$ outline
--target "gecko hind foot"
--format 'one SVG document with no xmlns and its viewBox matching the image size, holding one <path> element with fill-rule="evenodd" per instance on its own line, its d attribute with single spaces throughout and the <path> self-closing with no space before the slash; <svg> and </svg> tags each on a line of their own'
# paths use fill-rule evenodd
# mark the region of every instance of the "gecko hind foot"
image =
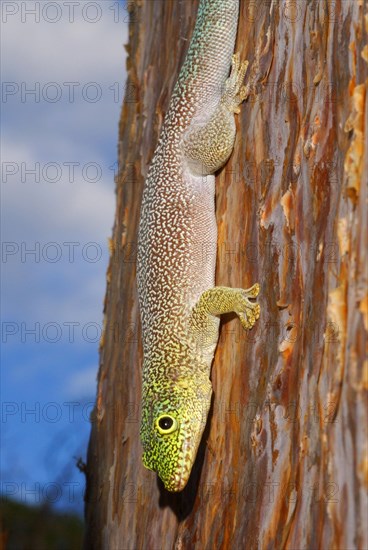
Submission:
<svg viewBox="0 0 368 550">
<path fill-rule="evenodd" d="M 230 75 L 225 84 L 225 91 L 223 95 L 222 100 L 227 106 L 231 112 L 239 113 L 240 109 L 239 105 L 246 99 L 249 94 L 248 86 L 243 85 L 249 62 L 247 60 L 240 62 L 240 53 L 235 53 L 232 58 L 232 65 Z"/>
</svg>

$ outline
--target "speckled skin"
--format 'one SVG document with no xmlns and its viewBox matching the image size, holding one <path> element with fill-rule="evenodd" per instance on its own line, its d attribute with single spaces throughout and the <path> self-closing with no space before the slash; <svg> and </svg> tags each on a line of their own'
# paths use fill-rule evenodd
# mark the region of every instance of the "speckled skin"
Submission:
<svg viewBox="0 0 368 550">
<path fill-rule="evenodd" d="M 251 328 L 259 315 L 259 306 L 249 300 L 258 294 L 258 284 L 247 290 L 214 287 L 217 234 L 214 199 L 215 189 L 214 172 L 223 166 L 232 152 L 235 136 L 234 114 L 248 92 L 242 84 L 248 64 L 239 62 L 239 56 L 232 57 L 238 22 L 238 0 L 200 0 L 194 33 L 170 103 L 144 189 L 139 230 L 137 276 L 142 327 L 144 359 L 143 370 L 141 437 L 144 451 L 143 462 L 146 467 L 157 472 L 169 491 L 181 491 L 187 483 L 205 425 L 211 400 L 212 388 L 209 378 L 211 365 L 218 337 L 219 314 L 235 310 L 245 328 Z"/>
</svg>

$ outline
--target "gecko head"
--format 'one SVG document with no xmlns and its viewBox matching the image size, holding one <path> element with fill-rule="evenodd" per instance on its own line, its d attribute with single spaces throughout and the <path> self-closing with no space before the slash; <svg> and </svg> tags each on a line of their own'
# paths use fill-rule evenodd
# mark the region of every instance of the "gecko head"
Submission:
<svg viewBox="0 0 368 550">
<path fill-rule="evenodd" d="M 141 438 L 144 450 L 142 459 L 145 467 L 156 472 L 163 482 L 166 489 L 173 492 L 181 491 L 187 483 L 194 463 L 199 445 L 206 423 L 211 400 L 212 388 L 208 378 L 203 380 L 177 380 L 173 382 L 166 381 L 161 385 L 156 383 L 154 390 L 150 389 L 144 390 L 141 431 Z"/>
</svg>

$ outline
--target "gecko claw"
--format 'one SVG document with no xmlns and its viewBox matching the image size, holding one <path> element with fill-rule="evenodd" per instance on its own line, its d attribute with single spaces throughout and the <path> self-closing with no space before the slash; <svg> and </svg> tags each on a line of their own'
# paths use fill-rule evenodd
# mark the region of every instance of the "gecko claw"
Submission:
<svg viewBox="0 0 368 550">
<path fill-rule="evenodd" d="M 227 105 L 230 111 L 237 114 L 240 112 L 239 105 L 249 96 L 249 86 L 244 86 L 243 83 L 249 62 L 246 60 L 240 63 L 240 55 L 238 51 L 232 57 L 232 63 L 230 75 L 225 84 L 225 92 L 223 98 L 223 100 Z"/>
<path fill-rule="evenodd" d="M 260 291 L 260 287 L 258 282 L 248 289 L 241 290 L 241 294 L 238 307 L 236 312 L 244 329 L 251 329 L 260 315 L 260 305 L 250 300 L 257 297 Z"/>
<path fill-rule="evenodd" d="M 247 296 L 248 298 L 250 297 L 254 298 L 258 296 L 259 295 L 260 287 L 259 283 L 255 283 L 253 286 L 243 291 Z"/>
</svg>

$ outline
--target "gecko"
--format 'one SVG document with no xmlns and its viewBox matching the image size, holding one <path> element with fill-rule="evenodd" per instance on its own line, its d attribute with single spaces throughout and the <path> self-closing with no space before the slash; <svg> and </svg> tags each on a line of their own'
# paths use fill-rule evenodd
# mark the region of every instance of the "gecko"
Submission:
<svg viewBox="0 0 368 550">
<path fill-rule="evenodd" d="M 173 492 L 181 491 L 187 484 L 207 420 L 212 398 L 211 367 L 218 339 L 220 314 L 236 312 L 244 329 L 251 329 L 260 315 L 260 308 L 255 299 L 260 291 L 258 282 L 247 289 L 215 286 L 217 229 L 215 213 L 215 173 L 225 165 L 233 150 L 236 130 L 234 115 L 240 112 L 240 105 L 249 93 L 243 83 L 248 63 L 240 61 L 240 55 L 234 53 L 239 14 L 239 0 L 200 0 L 192 38 L 174 89 L 144 185 L 138 233 L 137 282 L 143 347 L 142 402 L 140 435 L 143 449 L 142 461 L 145 467 L 156 472 L 167 490 Z"/>
</svg>

